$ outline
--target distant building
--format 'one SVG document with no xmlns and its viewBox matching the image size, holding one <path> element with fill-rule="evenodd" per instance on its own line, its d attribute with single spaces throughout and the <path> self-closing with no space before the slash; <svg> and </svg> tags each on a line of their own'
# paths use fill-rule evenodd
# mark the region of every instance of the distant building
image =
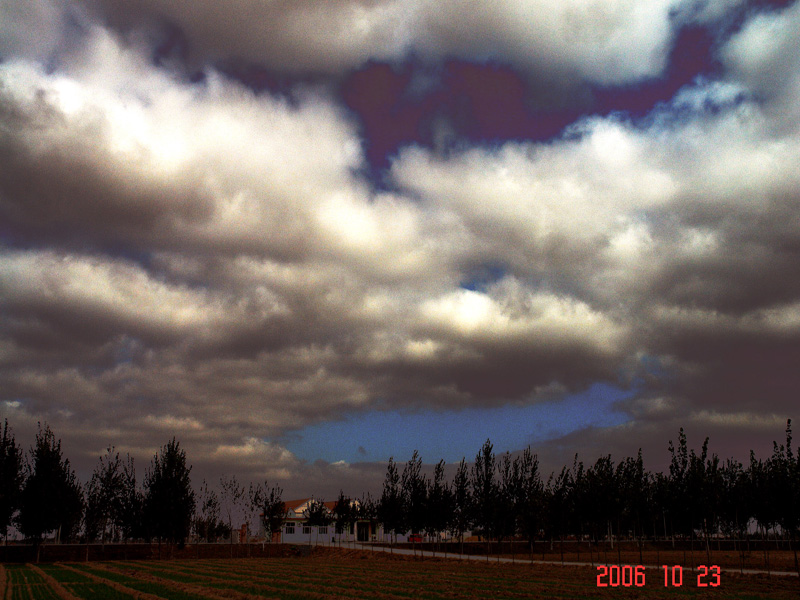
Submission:
<svg viewBox="0 0 800 600">
<path fill-rule="evenodd" d="M 359 520 L 351 524 L 340 534 L 336 534 L 336 527 L 333 521 L 333 512 L 336 502 L 332 501 L 323 503 L 330 514 L 332 523 L 327 526 L 311 526 L 307 524 L 307 511 L 314 497 L 284 501 L 286 520 L 279 533 L 273 534 L 272 542 L 324 544 L 359 542 L 391 542 L 393 537 L 390 532 L 384 532 L 382 526 L 375 521 Z M 412 532 L 394 535 L 394 542 L 408 542 Z M 263 539 L 267 536 L 262 522 L 257 536 Z M 448 537 L 443 533 L 438 538 L 443 540 Z M 353 505 L 359 506 L 358 500 L 352 500 Z M 424 539 L 424 536 L 418 535 L 416 539 Z"/>
</svg>

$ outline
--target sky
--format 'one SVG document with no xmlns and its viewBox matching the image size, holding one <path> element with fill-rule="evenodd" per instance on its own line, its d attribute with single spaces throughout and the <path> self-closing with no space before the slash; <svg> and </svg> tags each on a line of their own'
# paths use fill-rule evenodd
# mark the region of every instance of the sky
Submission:
<svg viewBox="0 0 800 600">
<path fill-rule="evenodd" d="M 51 426 L 81 478 L 86 479 L 108 445 L 135 457 L 141 473 L 154 453 L 174 435 L 187 452 L 194 482 L 234 473 L 241 480 L 280 483 L 288 496 L 379 493 L 388 458 L 404 463 L 416 448 L 427 464 L 471 460 L 488 437 L 498 454 L 533 447 L 546 471 L 608 454 L 616 461 L 642 450 L 647 468 L 665 469 L 668 443 L 685 427 L 692 448 L 710 436 L 710 451 L 747 461 L 751 448 L 765 458 L 797 412 L 800 372 L 800 2 L 759 0 L 447 0 L 140 0 L 0 0 L 0 410 L 25 448 L 32 445 L 39 421 Z"/>
</svg>

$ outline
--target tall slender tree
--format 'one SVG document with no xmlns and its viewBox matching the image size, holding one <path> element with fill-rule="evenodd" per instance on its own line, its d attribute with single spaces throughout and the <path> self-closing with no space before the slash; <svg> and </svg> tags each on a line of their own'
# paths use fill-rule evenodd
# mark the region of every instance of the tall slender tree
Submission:
<svg viewBox="0 0 800 600">
<path fill-rule="evenodd" d="M 500 543 L 506 538 L 513 537 L 516 532 L 517 509 L 516 502 L 520 495 L 519 490 L 521 483 L 521 476 L 519 458 L 512 461 L 510 454 L 507 452 L 501 456 L 498 466 L 498 481 L 494 515 L 493 531 Z"/>
<path fill-rule="evenodd" d="M 251 501 L 259 514 L 267 539 L 271 542 L 275 534 L 280 531 L 286 519 L 287 511 L 284 503 L 282 499 L 283 489 L 277 485 L 270 486 L 266 480 L 263 485 L 260 484 L 254 487 L 251 496 Z"/>
<path fill-rule="evenodd" d="M 428 485 L 425 529 L 428 535 L 432 537 L 441 533 L 447 530 L 453 510 L 452 493 L 449 486 L 445 480 L 444 470 L 445 464 L 445 460 L 440 460 L 434 470 L 434 474 Z"/>
<path fill-rule="evenodd" d="M 60 442 L 46 424 L 43 430 L 40 425 L 35 445 L 31 450 L 31 458 L 27 468 L 28 473 L 22 490 L 18 523 L 23 534 L 38 544 L 46 533 L 55 531 L 57 540 L 64 541 L 72 539 L 77 535 L 83 511 L 83 492 L 68 459 L 63 458 Z"/>
<path fill-rule="evenodd" d="M 344 495 L 343 489 L 341 490 L 334 506 L 333 513 L 336 534 L 340 536 L 346 532 L 353 521 L 355 508 L 350 498 Z"/>
<path fill-rule="evenodd" d="M 418 534 L 424 530 L 426 521 L 427 495 L 428 486 L 426 477 L 421 473 L 422 461 L 416 449 L 404 469 L 402 475 L 401 486 L 406 523 L 412 534 Z"/>
<path fill-rule="evenodd" d="M 315 527 L 317 531 L 317 536 L 315 540 L 315 544 L 318 540 L 319 530 L 320 527 L 327 527 L 332 521 L 332 517 L 328 509 L 325 505 L 323 499 L 313 499 L 308 505 L 304 513 L 306 520 L 306 524 L 310 527 Z M 311 535 L 309 532 L 309 543 L 311 543 Z"/>
<path fill-rule="evenodd" d="M 574 501 L 572 471 L 564 466 L 558 476 L 551 474 L 545 490 L 546 520 L 546 531 L 551 539 L 551 548 L 556 537 L 560 540 L 561 557 L 563 562 L 563 537 L 568 532 L 571 519 L 574 509 Z"/>
<path fill-rule="evenodd" d="M 498 487 L 495 470 L 495 456 L 492 451 L 493 446 L 488 438 L 477 455 L 473 466 L 471 480 L 471 493 L 473 501 L 473 521 L 487 541 L 487 558 L 490 553 L 489 541 L 494 537 L 494 526 L 496 519 L 496 515 L 498 495 Z"/>
<path fill-rule="evenodd" d="M 668 511 L 670 515 L 673 540 L 676 531 L 682 535 L 688 535 L 691 531 L 690 505 L 688 483 L 689 457 L 687 441 L 683 428 L 680 427 L 678 447 L 674 446 L 672 440 L 669 441 L 669 451 L 671 455 L 669 470 L 669 502 Z"/>
<path fill-rule="evenodd" d="M 234 516 L 239 516 L 243 506 L 246 492 L 244 488 L 238 481 L 235 476 L 224 476 L 220 478 L 221 498 L 221 505 L 223 514 L 226 518 L 228 528 L 230 532 L 229 536 L 230 556 L 233 557 L 233 533 L 235 530 L 233 523 Z"/>
<path fill-rule="evenodd" d="M 377 523 L 377 504 L 370 494 L 366 492 L 357 504 L 355 514 L 357 521 L 368 522 L 370 530 L 370 535 L 374 530 Z"/>
<path fill-rule="evenodd" d="M 182 545 L 188 537 L 195 508 L 195 497 L 190 478 L 191 466 L 186 466 L 186 452 L 182 450 L 174 437 L 154 456 L 145 478 L 144 512 L 153 534 L 159 541 L 164 540 Z"/>
<path fill-rule="evenodd" d="M 216 542 L 218 538 L 231 533 L 223 522 L 221 516 L 221 508 L 218 496 L 215 490 L 211 489 L 204 479 L 198 494 L 198 512 L 194 521 L 194 527 L 197 537 L 209 543 Z"/>
<path fill-rule="evenodd" d="M 396 541 L 396 534 L 406 530 L 406 520 L 404 512 L 404 507 L 402 490 L 400 484 L 400 477 L 397 466 L 392 457 L 390 457 L 384 482 L 382 493 L 377 510 L 378 521 L 382 524 L 384 532 L 389 532 L 391 536 L 391 541 Z"/>
<path fill-rule="evenodd" d="M 752 516 L 752 492 L 747 475 L 741 462 L 733 459 L 727 459 L 721 471 L 721 480 L 722 484 L 719 520 L 722 533 L 729 538 L 733 538 L 734 550 L 739 550 L 739 555 L 742 562 L 741 566 L 744 570 L 745 546 L 740 542 L 746 535 Z"/>
<path fill-rule="evenodd" d="M 461 553 L 463 554 L 464 533 L 470 529 L 472 521 L 472 499 L 470 491 L 469 473 L 464 458 L 462 458 L 454 476 L 452 490 L 452 498 L 453 508 L 451 522 L 451 532 L 459 539 L 461 546 Z"/>
<path fill-rule="evenodd" d="M 86 508 L 84 521 L 87 541 L 99 539 L 104 543 L 116 530 L 121 524 L 123 507 L 124 483 L 123 465 L 119 455 L 112 447 L 108 447 L 105 455 L 100 457 L 87 488 Z"/>
<path fill-rule="evenodd" d="M 128 455 L 122 469 L 123 489 L 121 504 L 120 524 L 123 539 L 150 539 L 150 534 L 144 520 L 144 493 L 137 485 L 134 459 Z"/>
<path fill-rule="evenodd" d="M 783 535 L 788 541 L 794 552 L 795 568 L 800 575 L 800 566 L 798 562 L 796 541 L 800 526 L 800 471 L 792 449 L 792 441 L 791 420 L 787 420 L 785 445 L 774 442 L 773 455 L 767 460 L 766 467 L 769 490 L 769 498 L 775 503 L 775 519 L 780 527 Z"/>
<path fill-rule="evenodd" d="M 19 506 L 23 480 L 23 454 L 21 449 L 17 444 L 13 433 L 9 428 L 7 418 L 4 422 L 3 432 L 0 441 L 0 530 L 6 544 L 8 529 Z"/>
<path fill-rule="evenodd" d="M 518 529 L 523 536 L 529 541 L 531 555 L 532 554 L 534 541 L 539 534 L 543 524 L 542 514 L 544 509 L 543 502 L 543 484 L 539 469 L 538 456 L 533 454 L 529 446 L 523 452 L 520 462 L 519 468 L 521 484 L 517 491 L 519 495 L 515 501 Z"/>
</svg>

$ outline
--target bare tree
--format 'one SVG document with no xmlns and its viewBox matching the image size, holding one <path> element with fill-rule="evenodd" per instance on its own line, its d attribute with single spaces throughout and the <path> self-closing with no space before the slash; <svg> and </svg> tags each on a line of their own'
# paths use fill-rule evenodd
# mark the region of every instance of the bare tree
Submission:
<svg viewBox="0 0 800 600">
<path fill-rule="evenodd" d="M 227 518 L 227 524 L 230 530 L 230 556 L 233 557 L 233 517 L 238 514 L 237 511 L 242 505 L 245 495 L 245 491 L 244 487 L 240 485 L 235 476 L 224 476 L 220 478 L 221 494 L 221 503 L 223 515 Z"/>
<path fill-rule="evenodd" d="M 324 500 L 320 499 L 318 500 L 312 500 L 308 505 L 304 512 L 306 518 L 306 522 L 309 527 L 315 527 L 317 530 L 317 535 L 315 541 L 315 546 L 318 541 L 319 531 L 319 527 L 326 527 L 331 523 L 332 519 L 330 512 L 324 504 Z M 309 545 L 311 542 L 311 534 L 309 531 Z"/>
<path fill-rule="evenodd" d="M 263 485 L 250 486 L 250 503 L 259 514 L 267 538 L 271 542 L 274 534 L 280 531 L 286 518 L 286 509 L 282 497 L 283 489 L 276 485 L 271 487 L 266 480 Z"/>
<path fill-rule="evenodd" d="M 460 540 L 462 555 L 464 550 L 464 532 L 468 530 L 471 526 L 472 520 L 472 499 L 470 491 L 468 470 L 464 458 L 462 458 L 453 480 L 452 495 L 453 508 L 450 525 L 452 533 Z"/>
<path fill-rule="evenodd" d="M 217 493 L 212 489 L 210 489 L 207 482 L 204 479 L 199 491 L 199 513 L 195 520 L 195 531 L 198 537 L 204 540 L 208 543 L 216 542 L 219 537 L 230 533 L 226 526 L 221 520 L 221 507 Z"/>
<path fill-rule="evenodd" d="M 122 461 L 112 445 L 107 448 L 106 455 L 99 458 L 91 479 L 87 487 L 87 493 L 85 517 L 85 530 L 87 541 L 100 538 L 101 543 L 105 543 L 108 537 L 114 537 L 117 527 L 121 524 L 125 486 Z"/>
</svg>

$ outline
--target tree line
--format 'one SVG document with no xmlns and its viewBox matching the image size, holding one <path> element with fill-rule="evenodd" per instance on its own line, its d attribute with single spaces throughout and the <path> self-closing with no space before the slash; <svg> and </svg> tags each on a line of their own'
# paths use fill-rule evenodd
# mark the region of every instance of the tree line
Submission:
<svg viewBox="0 0 800 600">
<path fill-rule="evenodd" d="M 707 437 L 699 452 L 689 448 L 682 427 L 676 444 L 669 442 L 670 461 L 668 473 L 646 471 L 640 452 L 615 464 L 607 454 L 588 466 L 575 456 L 573 464 L 543 478 L 537 456 L 528 448 L 514 458 L 508 453 L 496 456 L 488 439 L 470 466 L 462 459 L 450 483 L 444 480 L 444 460 L 437 465 L 431 478 L 422 474 L 422 463 L 416 451 L 400 473 L 396 462 L 390 460 L 376 514 L 387 532 L 447 532 L 460 539 L 467 530 L 488 540 L 524 539 L 533 547 L 535 540 L 565 540 L 613 541 L 622 539 L 638 541 L 640 550 L 644 540 L 698 540 L 710 551 L 711 539 L 751 539 L 755 533 L 763 539 L 783 540 L 795 553 L 800 532 L 800 452 L 792 449 L 791 420 L 787 421 L 785 445 L 774 442 L 773 453 L 767 460 L 757 459 L 751 450 L 749 465 L 734 459 L 721 460 L 716 454 L 709 454 Z"/>
<path fill-rule="evenodd" d="M 698 539 L 708 544 L 713 537 L 746 538 L 754 532 L 796 545 L 800 527 L 800 451 L 793 450 L 791 423 L 787 421 L 785 445 L 775 442 L 772 455 L 760 460 L 751 450 L 748 464 L 709 453 L 707 437 L 699 452 L 689 448 L 682 428 L 676 444 L 669 442 L 670 461 L 668 473 L 646 471 L 641 453 L 614 463 L 609 454 L 586 466 L 576 455 L 572 465 L 543 477 L 537 455 L 529 448 L 514 457 L 507 453 L 496 456 L 488 439 L 471 464 L 462 459 L 451 479 L 445 478 L 445 462 L 441 460 L 427 476 L 417 451 L 402 468 L 390 457 L 380 498 L 365 495 L 355 503 L 341 492 L 331 513 L 319 501 L 312 503 L 306 516 L 310 525 L 334 524 L 340 534 L 357 521 L 380 523 L 389 534 L 448 532 L 458 540 L 468 531 L 489 540 L 523 539 L 528 541 L 573 539 L 597 540 Z M 37 542 L 48 533 L 63 541 L 155 540 L 183 543 L 193 531 L 198 538 L 211 542 L 231 536 L 235 516 L 245 514 L 249 523 L 258 519 L 268 534 L 279 531 L 286 517 L 281 488 L 266 482 L 246 487 L 232 477 L 222 477 L 219 493 L 204 481 L 196 493 L 192 486 L 185 452 L 173 437 L 153 457 L 139 485 L 132 457 L 122 458 L 112 447 L 100 458 L 89 481 L 81 485 L 49 426 L 41 427 L 26 458 L 5 421 L 0 442 L 0 533 L 4 535 L 12 524 L 28 539 Z"/>
<path fill-rule="evenodd" d="M 89 481 L 82 485 L 68 459 L 64 458 L 60 442 L 48 426 L 40 426 L 33 446 L 25 457 L 6 420 L 0 438 L 0 534 L 6 539 L 9 527 L 15 526 L 26 539 L 38 544 L 47 534 L 62 542 L 154 541 L 184 544 L 192 531 L 201 539 L 212 542 L 231 535 L 234 512 L 246 494 L 234 477 L 222 479 L 222 498 L 204 482 L 197 495 L 190 482 L 191 466 L 187 465 L 186 453 L 175 438 L 167 442 L 152 459 L 139 484 L 133 459 L 128 455 L 124 459 L 111 447 L 100 457 Z M 283 513 L 282 489 L 265 483 L 248 488 L 247 509 L 262 515 L 268 529 L 275 526 L 275 515 Z"/>
</svg>

